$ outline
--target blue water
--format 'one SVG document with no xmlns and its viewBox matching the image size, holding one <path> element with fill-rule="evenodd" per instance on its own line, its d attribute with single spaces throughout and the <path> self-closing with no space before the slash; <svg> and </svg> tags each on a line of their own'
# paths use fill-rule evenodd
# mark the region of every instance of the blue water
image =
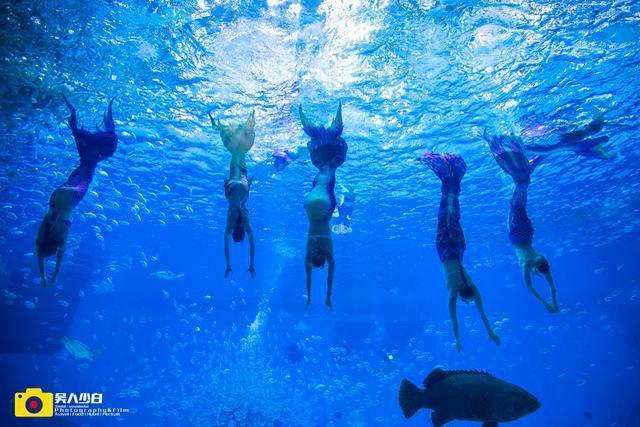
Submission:
<svg viewBox="0 0 640 427">
<path fill-rule="evenodd" d="M 1 425 L 244 426 L 429 426 L 427 410 L 405 421 L 397 402 L 398 385 L 404 377 L 418 383 L 435 367 L 483 369 L 525 388 L 540 398 L 542 408 L 512 426 L 640 426 L 640 249 L 640 116 L 640 5 L 635 1 L 346 1 L 74 1 L 3 2 L 0 6 L 0 147 L 0 375 Z M 505 229 L 512 183 L 496 164 L 481 136 L 486 127 L 494 133 L 512 132 L 539 143 L 553 143 L 557 133 L 582 126 L 603 113 L 613 160 L 582 159 L 569 153 L 550 156 L 536 172 L 529 190 L 529 212 L 536 228 L 535 245 L 551 261 L 561 312 L 551 315 L 526 289 Z M 324 307 L 326 270 L 314 272 L 311 307 L 305 312 L 304 255 L 308 222 L 303 205 L 316 171 L 306 153 L 280 173 L 272 167 L 272 152 L 306 145 L 296 109 L 301 102 L 313 121 L 328 121 L 341 101 L 349 156 L 337 173 L 337 195 L 354 188 L 356 199 L 351 233 L 333 236 L 336 260 L 333 312 Z M 114 116 L 120 141 L 117 154 L 100 165 L 89 192 L 74 213 L 67 253 L 56 287 L 40 288 L 33 242 L 51 193 L 78 163 L 62 93 L 78 107 L 80 122 L 89 128 L 100 122 L 109 98 L 115 95 Z M 428 150 L 462 154 L 468 165 L 461 192 L 462 219 L 468 246 L 464 262 L 481 291 L 488 315 L 503 343 L 498 348 L 488 340 L 474 305 L 459 304 L 463 353 L 456 352 L 447 306 L 447 291 L 434 243 L 440 184 L 427 168 L 412 160 Z M 248 160 L 249 175 L 255 177 L 248 205 L 256 238 L 256 278 L 248 276 L 248 244 L 231 246 L 233 273 L 225 280 L 222 237 L 226 212 L 223 184 L 230 157 L 209 122 L 208 112 L 227 122 L 242 120 L 253 108 L 256 115 L 256 141 Z M 28 420 L 13 418 L 13 394 L 28 387 L 55 392 L 102 392 L 107 405 L 131 409 L 119 418 L 63 418 Z M 76 358 L 59 342 L 65 335 L 103 352 L 92 360 Z M 538 137 L 526 136 L 531 129 L 544 129 Z M 451 426 L 480 425 L 452 421 Z"/>
</svg>

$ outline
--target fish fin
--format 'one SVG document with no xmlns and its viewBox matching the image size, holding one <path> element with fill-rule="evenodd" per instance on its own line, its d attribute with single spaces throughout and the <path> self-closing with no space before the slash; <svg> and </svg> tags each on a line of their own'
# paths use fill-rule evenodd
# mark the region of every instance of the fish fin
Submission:
<svg viewBox="0 0 640 427">
<path fill-rule="evenodd" d="M 432 385 L 448 377 L 448 373 L 442 369 L 438 368 L 436 368 L 424 379 L 423 384 L 425 388 L 429 388 Z"/>
<path fill-rule="evenodd" d="M 405 418 L 410 418 L 420 409 L 424 406 L 421 390 L 416 385 L 405 379 L 403 379 L 401 383 L 398 395 L 399 402 Z"/>
<path fill-rule="evenodd" d="M 482 427 L 498 427 L 498 423 L 496 422 L 484 422 L 482 425 Z"/>
<path fill-rule="evenodd" d="M 492 377 L 492 375 L 486 372 L 477 370 L 456 370 L 446 371 L 440 368 L 436 368 L 427 376 L 423 382 L 424 387 L 428 388 L 441 381 L 452 376 L 459 375 L 482 375 Z"/>
<path fill-rule="evenodd" d="M 431 420 L 433 424 L 435 427 L 439 427 L 451 421 L 452 421 L 453 418 L 447 416 L 441 413 L 436 411 L 431 414 Z"/>
</svg>

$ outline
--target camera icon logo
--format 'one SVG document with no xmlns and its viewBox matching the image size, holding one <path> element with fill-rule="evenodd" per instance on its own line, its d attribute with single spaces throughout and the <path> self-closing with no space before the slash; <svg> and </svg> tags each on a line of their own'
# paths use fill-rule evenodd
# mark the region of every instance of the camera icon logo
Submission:
<svg viewBox="0 0 640 427">
<path fill-rule="evenodd" d="M 53 417 L 54 404 L 53 403 L 53 393 L 48 393 L 44 392 L 39 388 L 27 388 L 25 392 L 19 392 L 14 394 L 15 400 L 14 411 L 15 417 Z"/>
</svg>

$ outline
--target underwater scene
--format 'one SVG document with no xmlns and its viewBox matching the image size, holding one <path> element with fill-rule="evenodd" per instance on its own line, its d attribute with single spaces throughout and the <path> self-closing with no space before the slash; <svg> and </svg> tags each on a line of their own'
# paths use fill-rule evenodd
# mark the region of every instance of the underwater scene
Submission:
<svg viewBox="0 0 640 427">
<path fill-rule="evenodd" d="M 640 2 L 633 0 L 263 0 L 36 0 L 0 1 L 0 425 L 5 426 L 431 426 L 639 427 L 640 417 Z"/>
</svg>

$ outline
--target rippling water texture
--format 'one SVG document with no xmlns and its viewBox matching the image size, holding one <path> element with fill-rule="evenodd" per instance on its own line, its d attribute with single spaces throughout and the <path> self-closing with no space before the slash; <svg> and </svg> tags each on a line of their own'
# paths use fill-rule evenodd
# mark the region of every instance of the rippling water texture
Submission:
<svg viewBox="0 0 640 427">
<path fill-rule="evenodd" d="M 404 376 L 418 382 L 435 366 L 485 369 L 523 386 L 541 398 L 542 409 L 513 426 L 630 426 L 640 398 L 639 260 L 640 212 L 639 124 L 640 6 L 637 1 L 284 1 L 97 1 L 45 0 L 0 2 L 0 245 L 0 303 L 3 321 L 1 367 L 16 373 L 2 389 L 2 414 L 11 410 L 13 392 L 28 385 L 67 391 L 102 390 L 110 403 L 134 409 L 122 426 L 293 425 L 297 426 L 426 425 L 425 412 L 405 422 L 396 401 L 398 384 Z M 563 153 L 549 157 L 534 174 L 528 200 L 538 248 L 549 256 L 558 287 L 561 313 L 552 316 L 525 290 L 504 225 L 513 184 L 494 162 L 482 137 L 483 131 L 519 134 L 528 142 L 553 143 L 561 132 L 583 125 L 602 115 L 614 159 L 600 162 Z M 337 172 L 338 194 L 352 187 L 357 194 L 351 234 L 333 236 L 337 262 L 333 313 L 323 307 L 324 272 L 314 274 L 313 307 L 304 315 L 304 259 L 307 219 L 302 206 L 315 172 L 305 153 L 280 174 L 272 167 L 272 152 L 306 145 L 297 111 L 301 103 L 313 121 L 328 121 L 342 101 L 348 159 Z M 62 93 L 78 108 L 80 122 L 89 129 L 99 122 L 111 96 L 120 145 L 115 156 L 100 165 L 90 191 L 75 212 L 68 251 L 57 288 L 41 289 L 38 284 L 33 242 L 51 192 L 78 163 Z M 462 219 L 469 247 L 464 260 L 483 293 L 488 313 L 504 343 L 497 349 L 488 342 L 474 307 L 459 308 L 464 353 L 456 354 L 446 304 L 446 291 L 434 244 L 439 187 L 433 174 L 413 160 L 427 150 L 460 153 L 470 167 L 462 185 Z M 247 246 L 232 249 L 233 276 L 225 281 L 222 242 L 226 204 L 222 187 L 230 158 L 209 123 L 208 112 L 225 122 L 242 120 L 253 108 L 256 116 L 256 142 L 247 165 L 254 179 L 249 206 L 257 241 L 256 280 L 247 277 Z M 77 359 L 57 344 L 64 334 L 105 352 L 93 361 Z"/>
</svg>

